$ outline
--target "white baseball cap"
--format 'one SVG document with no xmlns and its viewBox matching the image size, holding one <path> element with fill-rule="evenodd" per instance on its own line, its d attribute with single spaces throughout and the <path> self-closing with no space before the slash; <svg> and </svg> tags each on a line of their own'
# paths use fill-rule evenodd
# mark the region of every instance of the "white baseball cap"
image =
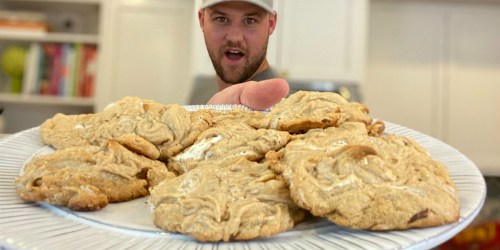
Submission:
<svg viewBox="0 0 500 250">
<path fill-rule="evenodd" d="M 272 13 L 274 12 L 273 5 L 273 0 L 203 0 L 202 3 L 201 8 L 204 8 L 208 7 L 221 3 L 225 2 L 240 1 L 250 3 L 258 6 Z"/>
</svg>

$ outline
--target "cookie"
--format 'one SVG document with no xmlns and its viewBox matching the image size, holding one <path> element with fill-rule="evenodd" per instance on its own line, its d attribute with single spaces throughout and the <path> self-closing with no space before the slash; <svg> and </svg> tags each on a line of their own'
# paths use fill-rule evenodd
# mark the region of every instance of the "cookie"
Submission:
<svg viewBox="0 0 500 250">
<path fill-rule="evenodd" d="M 368 109 L 366 106 L 356 102 L 349 102 L 337 93 L 331 92 L 298 91 L 275 105 L 262 121 L 259 127 L 264 128 L 275 129 L 292 133 L 302 133 L 314 128 L 325 128 L 339 125 L 345 122 L 352 121 L 361 122 L 369 126 L 373 121 L 368 114 Z"/>
<path fill-rule="evenodd" d="M 85 115 L 68 115 L 58 114 L 52 118 L 45 121 L 40 128 L 42 138 L 46 144 L 50 145 L 57 149 L 62 149 L 73 146 L 83 146 L 88 145 L 101 146 L 109 140 L 125 135 L 135 135 L 156 146 L 160 154 L 157 158 L 165 160 L 193 143 L 197 136 L 211 125 L 211 114 L 205 110 L 190 112 L 176 104 L 164 105 L 151 100 L 134 97 L 126 97 L 109 105 L 100 113 Z"/>
<path fill-rule="evenodd" d="M 160 152 L 158 148 L 153 144 L 146 140 L 142 137 L 135 134 L 125 134 L 112 139 L 128 149 L 129 150 L 135 153 L 146 156 L 150 159 L 158 159 L 160 156 Z"/>
<path fill-rule="evenodd" d="M 181 106 L 176 106 L 175 110 L 171 108 L 170 110 L 162 115 L 162 120 L 168 127 L 170 137 L 167 141 L 162 142 L 157 145 L 160 151 L 160 159 L 165 161 L 183 150 L 194 143 L 198 136 L 212 125 L 212 116 L 208 110 L 201 110 L 189 112 Z"/>
<path fill-rule="evenodd" d="M 212 127 L 221 126 L 226 126 L 241 123 L 248 125 L 255 128 L 258 128 L 261 121 L 265 118 L 265 114 L 259 111 L 255 111 L 239 109 L 235 109 L 233 110 L 229 110 L 219 111 L 215 110 L 211 111 L 213 124 Z"/>
<path fill-rule="evenodd" d="M 369 136 L 364 123 L 343 123 L 339 128 L 314 129 L 303 135 L 298 136 L 279 152 L 270 152 L 265 156 L 275 171 L 282 173 L 289 186 L 292 198 L 301 207 L 309 211 L 316 216 L 324 217 L 339 225 L 356 229 L 377 230 L 393 230 L 436 226 L 456 222 L 459 218 L 459 206 L 458 193 L 449 175 L 446 167 L 439 162 L 432 159 L 426 150 L 409 138 L 396 135 Z"/>
<path fill-rule="evenodd" d="M 67 115 L 59 113 L 50 118 L 43 122 L 40 127 L 40 133 L 43 140 L 45 144 L 50 145 L 57 149 L 62 149 L 70 147 L 81 146 L 86 146 L 91 145 L 87 137 L 86 139 L 81 132 L 83 128 L 83 124 L 88 124 L 94 115 L 92 114 L 71 115 Z"/>
<path fill-rule="evenodd" d="M 187 172 L 196 167 L 200 162 L 209 161 L 217 161 L 226 160 L 243 156 L 245 158 L 252 161 L 258 161 L 262 159 L 269 150 L 278 150 L 284 146 L 289 141 L 290 137 L 289 133 L 281 131 L 262 129 L 255 129 L 245 124 L 238 123 L 230 126 L 214 127 L 210 128 L 201 133 L 193 145 L 187 148 L 182 152 L 170 159 L 168 166 L 170 170 L 175 171 L 180 174 Z"/>
<path fill-rule="evenodd" d="M 34 157 L 31 161 L 26 164 L 20 176 L 16 178 L 15 183 L 16 191 L 22 199 L 35 202 L 42 201 L 52 204 L 67 207 L 73 210 L 97 210 L 103 208 L 109 203 L 126 201 L 148 195 L 148 188 L 153 185 L 159 183 L 158 179 L 166 179 L 175 177 L 175 175 L 167 170 L 165 164 L 159 161 L 151 160 L 143 156 L 138 155 L 128 150 L 117 142 L 111 141 L 103 147 L 93 146 L 74 147 L 58 150 L 51 154 Z M 149 179 L 154 180 L 148 184 Z"/>
<path fill-rule="evenodd" d="M 252 162 L 244 158 L 240 158 L 219 162 L 207 162 L 188 172 L 173 179 L 165 181 L 154 187 L 151 191 L 150 201 L 154 208 L 153 213 L 153 220 L 156 226 L 165 230 L 189 235 L 200 241 L 208 241 L 212 242 L 223 241 L 248 240 L 260 237 L 269 237 L 289 229 L 304 218 L 304 212 L 295 205 L 290 198 L 288 188 L 280 176 L 269 170 L 267 164 Z"/>
</svg>

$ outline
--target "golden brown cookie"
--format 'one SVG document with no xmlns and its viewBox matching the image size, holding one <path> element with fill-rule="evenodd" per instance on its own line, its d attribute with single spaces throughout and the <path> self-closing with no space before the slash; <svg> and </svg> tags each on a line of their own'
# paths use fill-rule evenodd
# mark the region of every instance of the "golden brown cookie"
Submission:
<svg viewBox="0 0 500 250">
<path fill-rule="evenodd" d="M 55 205 L 66 206 L 73 210 L 96 210 L 105 207 L 108 203 L 126 201 L 148 195 L 148 187 L 158 183 L 158 179 L 166 179 L 176 177 L 173 173 L 169 172 L 162 162 L 149 159 L 131 152 L 115 141 L 111 141 L 104 147 L 88 146 L 74 147 L 56 151 L 51 154 L 34 157 L 31 161 L 26 164 L 21 174 L 15 181 L 16 191 L 21 198 L 28 201 L 43 201 Z M 148 175 L 152 180 L 148 186 Z"/>
<path fill-rule="evenodd" d="M 298 91 L 276 104 L 261 123 L 259 127 L 274 129 L 296 133 L 306 132 L 310 129 L 317 128 L 324 128 L 334 126 L 338 126 L 344 122 L 353 121 L 361 122 L 367 125 L 371 124 L 372 120 L 368 115 L 368 108 L 360 103 L 354 102 L 349 102 L 340 95 L 333 92 Z"/>
<path fill-rule="evenodd" d="M 211 126 L 212 122 L 212 116 L 208 110 L 201 110 L 190 112 L 183 108 L 184 107 L 176 106 L 175 111 L 171 109 L 163 114 L 162 119 L 163 123 L 168 126 L 171 137 L 167 140 L 158 144 L 157 146 L 160 151 L 160 159 L 166 160 L 175 155 L 194 143 L 196 139 L 200 134 Z"/>
<path fill-rule="evenodd" d="M 369 136 L 365 125 L 361 123 L 344 123 L 338 128 L 314 129 L 303 135 L 298 136 L 279 152 L 270 152 L 266 156 L 273 169 L 282 173 L 289 186 L 292 198 L 301 207 L 310 211 L 313 215 L 324 217 L 339 225 L 357 229 L 380 230 L 403 229 L 436 226 L 454 222 L 459 219 L 459 206 L 458 193 L 445 166 L 431 158 L 427 151 L 410 139 L 402 136 L 394 135 L 384 135 L 380 137 Z"/>
<path fill-rule="evenodd" d="M 111 139 L 119 143 L 131 151 L 138 154 L 143 155 L 151 159 L 155 160 L 159 158 L 160 152 L 157 147 L 153 144 L 146 140 L 142 137 L 135 134 L 124 134 L 113 139 Z"/>
<path fill-rule="evenodd" d="M 93 114 L 71 115 L 67 115 L 59 113 L 53 117 L 43 122 L 40 127 L 40 133 L 45 143 L 52 146 L 57 149 L 59 149 L 77 146 L 84 146 L 91 145 L 87 137 L 86 139 L 81 132 L 83 128 L 83 124 L 87 124 L 91 119 L 94 115 Z M 96 128 L 98 125 L 96 123 Z"/>
<path fill-rule="evenodd" d="M 288 188 L 280 176 L 269 170 L 267 164 L 260 164 L 241 158 L 220 162 L 207 162 L 192 170 L 171 180 L 165 181 L 154 187 L 151 191 L 150 201 L 154 207 L 153 220 L 156 225 L 165 230 L 189 235 L 200 241 L 219 241 L 248 240 L 260 237 L 268 237 L 292 228 L 295 222 L 301 221 L 305 213 L 295 205 L 290 198 Z"/>
<path fill-rule="evenodd" d="M 238 158 L 242 156 L 252 161 L 258 161 L 262 159 L 269 150 L 278 150 L 284 146 L 291 137 L 287 132 L 281 131 L 262 129 L 255 129 L 243 123 L 238 123 L 230 126 L 216 127 L 210 128 L 200 134 L 195 143 L 174 157 L 169 161 L 168 168 L 182 174 L 196 167 L 200 162 L 209 161 L 214 161 L 227 160 L 233 158 Z"/>
<path fill-rule="evenodd" d="M 41 124 L 41 135 L 45 143 L 59 149 L 74 146 L 92 145 L 101 146 L 111 139 L 133 134 L 144 139 L 157 147 L 160 153 L 159 158 L 165 160 L 193 143 L 197 136 L 211 125 L 211 114 L 205 110 L 190 112 L 176 104 L 164 105 L 151 100 L 134 97 L 126 97 L 109 105 L 100 113 L 85 115 L 65 115 L 59 114 Z"/>
<path fill-rule="evenodd" d="M 247 124 L 252 127 L 257 128 L 261 122 L 265 118 L 265 114 L 259 111 L 244 110 L 239 108 L 232 110 L 225 110 L 221 111 L 213 110 L 211 112 L 213 119 L 213 126 L 224 126 L 233 125 L 239 123 Z"/>
</svg>

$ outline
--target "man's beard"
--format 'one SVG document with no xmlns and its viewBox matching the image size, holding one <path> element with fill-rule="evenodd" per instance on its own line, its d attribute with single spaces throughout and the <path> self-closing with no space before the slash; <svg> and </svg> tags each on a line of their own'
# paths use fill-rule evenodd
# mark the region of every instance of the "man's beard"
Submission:
<svg viewBox="0 0 500 250">
<path fill-rule="evenodd" d="M 257 56 L 252 58 L 248 58 L 248 64 L 244 66 L 242 72 L 234 77 L 230 78 L 230 74 L 224 69 L 221 63 L 222 59 L 217 60 L 215 55 L 213 55 L 209 50 L 209 55 L 212 62 L 214 68 L 217 74 L 223 82 L 230 84 L 236 84 L 248 81 L 254 74 L 259 68 L 263 62 L 266 58 L 267 46 L 267 41 L 266 44 Z M 224 57 L 225 55 L 225 51 L 221 51 L 218 53 Z"/>
</svg>

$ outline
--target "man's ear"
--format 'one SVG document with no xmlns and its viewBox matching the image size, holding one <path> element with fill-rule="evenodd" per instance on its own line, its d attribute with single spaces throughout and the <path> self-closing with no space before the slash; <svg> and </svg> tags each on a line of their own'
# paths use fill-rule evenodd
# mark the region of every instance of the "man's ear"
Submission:
<svg viewBox="0 0 500 250">
<path fill-rule="evenodd" d="M 204 9 L 200 9 L 198 12 L 198 16 L 199 24 L 202 30 L 203 30 L 204 26 Z"/>
<path fill-rule="evenodd" d="M 276 27 L 278 18 L 278 14 L 276 12 L 274 13 L 269 14 L 269 35 L 272 35 Z"/>
</svg>

